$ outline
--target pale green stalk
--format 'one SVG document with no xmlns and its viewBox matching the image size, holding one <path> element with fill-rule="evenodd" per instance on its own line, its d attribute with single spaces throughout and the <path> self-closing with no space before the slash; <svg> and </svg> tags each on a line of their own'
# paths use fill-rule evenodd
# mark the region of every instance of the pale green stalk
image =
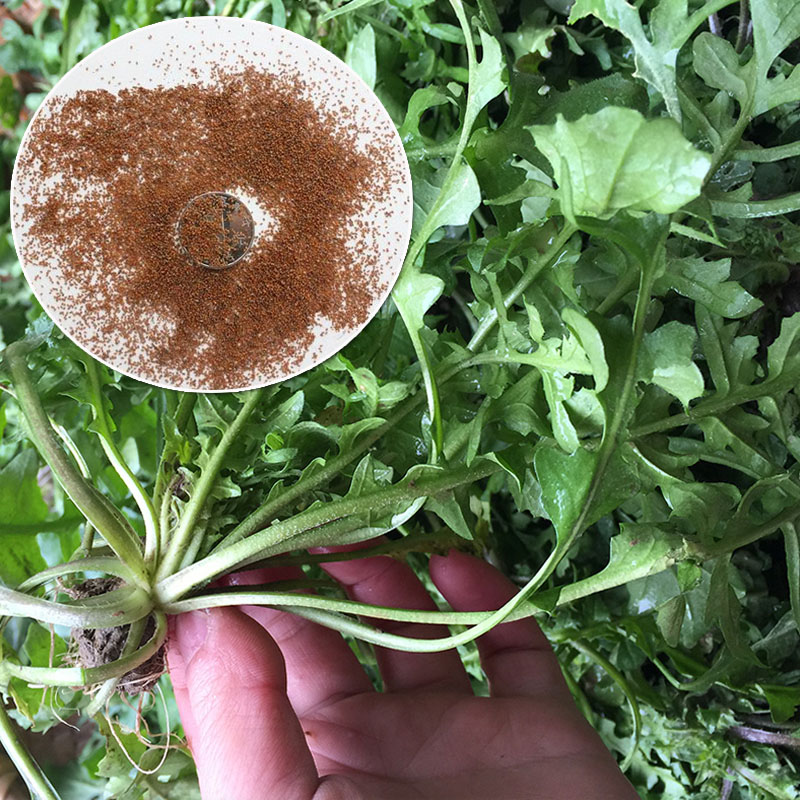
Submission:
<svg viewBox="0 0 800 800">
<path fill-rule="evenodd" d="M 164 604 L 162 608 L 167 614 L 178 614 L 208 608 L 254 605 L 268 606 L 281 609 L 289 606 L 323 610 L 378 619 L 421 624 L 473 625 L 485 621 L 493 612 L 463 612 L 418 610 L 377 606 L 345 599 L 330 598 L 317 595 L 304 595 L 288 592 L 242 590 L 210 595 L 203 595 Z M 507 620 L 528 618 L 541 610 L 529 604 L 524 604 L 508 615 Z"/>
<path fill-rule="evenodd" d="M 134 583 L 134 576 L 130 569 L 117 558 L 105 556 L 92 556 L 54 566 L 41 571 L 28 579 L 17 587 L 17 592 L 24 593 L 34 588 L 64 575 L 82 572 L 101 572 L 118 577 L 129 583 Z"/>
<path fill-rule="evenodd" d="M 153 503 L 155 511 L 162 523 L 160 532 L 161 538 L 160 545 L 162 549 L 167 545 L 164 538 L 166 534 L 163 525 L 164 515 L 163 506 L 168 500 L 165 496 L 169 482 L 174 474 L 174 471 L 167 462 L 168 449 L 164 445 L 158 465 L 153 494 Z M 184 392 L 175 411 L 175 424 L 179 433 L 183 432 L 185 427 L 188 423 L 198 396 L 195 392 Z"/>
<path fill-rule="evenodd" d="M 60 800 L 56 791 L 40 767 L 32 757 L 18 737 L 17 732 L 4 706 L 0 702 L 0 741 L 12 761 L 25 782 L 34 800 Z"/>
<path fill-rule="evenodd" d="M 143 589 L 131 586 L 126 586 L 107 593 L 78 602 L 68 604 L 49 601 L 0 586 L 0 605 L 4 615 L 25 617 L 47 623 L 82 628 L 104 628 L 127 624 L 147 615 L 153 609 L 148 593 Z"/>
<path fill-rule="evenodd" d="M 95 427 L 102 447 L 110 463 L 128 489 L 136 504 L 143 519 L 145 528 L 145 550 L 144 555 L 146 564 L 153 564 L 158 555 L 158 524 L 152 501 L 120 453 L 114 441 L 108 417 L 106 413 L 97 362 L 89 356 L 84 362 L 89 382 L 90 393 L 93 400 L 92 405 Z"/>
<path fill-rule="evenodd" d="M 57 441 L 29 374 L 26 362 L 27 342 L 21 341 L 8 346 L 4 354 L 16 391 L 16 396 L 27 422 L 31 439 L 50 467 L 54 475 L 75 505 L 101 534 L 121 560 L 127 564 L 139 585 L 146 587 L 149 583 L 138 538 L 129 523 L 115 506 L 81 475 Z"/>
<path fill-rule="evenodd" d="M 800 192 L 798 192 L 767 200 L 758 201 L 754 200 L 744 201 L 720 200 L 711 199 L 711 209 L 715 215 L 729 218 L 744 219 L 754 219 L 789 214 L 800 210 Z"/>
<path fill-rule="evenodd" d="M 314 607 L 303 605 L 283 605 L 283 609 L 317 623 L 374 644 L 388 648 L 421 653 L 442 651 L 470 642 L 511 617 L 512 613 L 523 607 L 528 597 L 538 590 L 557 564 L 557 552 L 553 551 L 545 563 L 522 590 L 499 609 L 484 616 L 482 620 L 464 632 L 446 637 L 431 639 L 419 639 L 386 633 L 335 611 L 328 610 L 331 603 L 347 602 L 320 598 L 311 598 L 320 602 L 313 603 Z M 296 604 L 300 599 L 303 604 L 310 602 L 310 598 L 291 594 Z M 397 613 L 407 613 L 398 609 Z M 380 613 L 386 613 L 382 608 Z"/>
<path fill-rule="evenodd" d="M 638 701 L 634 692 L 623 674 L 607 659 L 597 651 L 577 639 L 569 639 L 568 644 L 599 665 L 620 688 L 627 700 L 630 708 L 633 721 L 633 734 L 634 740 L 630 750 L 621 764 L 620 768 L 624 773 L 628 770 L 638 750 L 642 731 L 642 721 Z"/>
<path fill-rule="evenodd" d="M 387 511 L 394 507 L 402 508 L 411 500 L 448 490 L 464 483 L 471 483 L 501 469 L 497 463 L 486 462 L 470 468 L 464 467 L 368 493 L 354 499 L 346 497 L 339 500 L 321 504 L 291 518 L 279 522 L 245 539 L 216 552 L 182 570 L 159 581 L 153 589 L 161 604 L 177 600 L 195 587 L 253 559 L 260 558 L 267 549 L 284 543 L 301 533 L 350 516 Z M 284 545 L 283 550 L 292 548 Z"/>
<path fill-rule="evenodd" d="M 679 427 L 709 416 L 717 416 L 735 407 L 740 406 L 766 396 L 780 397 L 796 388 L 798 378 L 791 372 L 787 371 L 774 378 L 750 385 L 738 388 L 721 397 L 714 395 L 700 401 L 686 413 L 679 413 L 666 418 L 632 428 L 629 436 L 634 439 Z"/>
<path fill-rule="evenodd" d="M 243 429 L 260 399 L 263 390 L 258 389 L 250 392 L 234 420 L 224 433 L 193 489 L 191 497 L 184 509 L 175 532 L 162 559 L 156 574 L 158 579 L 162 580 L 171 574 L 178 568 L 191 541 L 196 525 L 230 448 Z"/>
<path fill-rule="evenodd" d="M 783 145 L 765 148 L 757 147 L 742 148 L 735 151 L 732 155 L 732 159 L 754 162 L 771 162 L 800 156 L 800 140 Z"/>
</svg>

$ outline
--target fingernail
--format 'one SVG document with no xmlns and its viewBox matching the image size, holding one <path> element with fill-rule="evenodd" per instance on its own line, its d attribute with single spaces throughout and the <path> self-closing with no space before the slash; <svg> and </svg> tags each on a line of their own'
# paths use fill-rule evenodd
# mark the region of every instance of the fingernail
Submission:
<svg viewBox="0 0 800 800">
<path fill-rule="evenodd" d="M 182 614 L 177 624 L 177 645 L 187 665 L 204 643 L 207 637 L 209 616 L 208 608 Z"/>
</svg>

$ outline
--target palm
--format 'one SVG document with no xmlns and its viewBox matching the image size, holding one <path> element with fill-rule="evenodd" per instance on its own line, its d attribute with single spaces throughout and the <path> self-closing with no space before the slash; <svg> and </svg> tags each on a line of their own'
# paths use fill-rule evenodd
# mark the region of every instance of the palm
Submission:
<svg viewBox="0 0 800 800">
<path fill-rule="evenodd" d="M 532 619 L 502 625 L 478 640 L 482 666 L 490 682 L 491 697 L 476 697 L 456 652 L 416 654 L 376 649 L 385 691 L 376 693 L 352 651 L 337 633 L 276 610 L 248 607 L 242 611 L 218 610 L 208 616 L 208 638 L 199 650 L 191 640 L 190 622 L 180 617 L 169 662 L 181 715 L 198 767 L 204 800 L 279 798 L 283 800 L 485 800 L 631 800 L 637 797 L 603 744 L 576 708 L 548 642 Z M 411 570 L 390 558 L 332 563 L 325 569 L 345 586 L 353 599 L 389 606 L 433 608 L 432 601 Z M 488 564 L 457 553 L 431 562 L 431 576 L 452 607 L 462 611 L 499 607 L 514 590 L 510 583 Z M 393 623 L 391 631 L 414 636 L 442 636 L 444 631 Z M 234 577 L 234 584 L 259 583 L 288 576 L 260 571 Z"/>
<path fill-rule="evenodd" d="M 614 762 L 573 704 L 565 707 L 564 698 L 468 698 L 457 692 L 416 691 L 401 695 L 361 695 L 344 699 L 301 721 L 319 774 L 334 776 L 314 800 L 337 796 L 343 783 L 357 789 L 360 797 L 387 800 L 414 798 L 460 798 L 584 798 L 618 800 L 632 793 Z"/>
</svg>

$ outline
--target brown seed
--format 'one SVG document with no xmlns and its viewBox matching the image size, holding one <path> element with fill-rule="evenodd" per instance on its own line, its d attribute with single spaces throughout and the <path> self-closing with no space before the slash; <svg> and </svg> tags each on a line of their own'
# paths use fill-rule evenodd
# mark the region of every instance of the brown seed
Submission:
<svg viewBox="0 0 800 800">
<path fill-rule="evenodd" d="M 374 233 L 379 223 L 369 212 L 403 178 L 393 171 L 391 133 L 357 149 L 350 140 L 358 122 L 352 109 L 343 108 L 337 115 L 319 109 L 312 99 L 323 87 L 307 86 L 300 75 L 276 76 L 245 66 L 217 74 L 208 85 L 82 91 L 57 105 L 56 114 L 37 118 L 18 165 L 36 177 L 36 197 L 23 208 L 37 235 L 29 239 L 24 259 L 39 266 L 55 259 L 62 282 L 54 291 L 54 300 L 87 320 L 86 348 L 102 359 L 117 364 L 121 347 L 134 374 L 146 380 L 204 390 L 223 390 L 276 379 L 299 363 L 313 338 L 312 326 L 320 321 L 346 332 L 365 323 L 375 297 L 386 291 L 377 257 L 356 251 L 349 240 Z M 256 233 L 249 245 L 247 231 L 194 218 L 188 230 L 177 229 L 182 212 L 208 193 L 228 193 L 256 219 Z M 221 267 L 242 249 L 246 253 L 229 268 L 205 269 L 197 253 Z M 267 211 L 272 221 L 259 229 L 253 202 Z M 195 236 L 187 249 L 180 236 Z"/>
</svg>

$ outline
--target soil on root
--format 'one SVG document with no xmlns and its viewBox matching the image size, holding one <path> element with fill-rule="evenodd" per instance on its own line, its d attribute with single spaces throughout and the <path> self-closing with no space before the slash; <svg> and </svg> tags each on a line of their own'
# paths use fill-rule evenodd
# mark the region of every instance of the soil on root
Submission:
<svg viewBox="0 0 800 800">
<path fill-rule="evenodd" d="M 128 636 L 130 625 L 125 625 L 110 628 L 88 629 L 73 628 L 71 632 L 73 646 L 67 658 L 74 664 L 88 668 L 104 665 L 120 658 Z M 163 645 L 152 657 L 137 667 L 126 673 L 119 679 L 118 690 L 132 696 L 151 690 L 165 671 L 165 649 Z M 104 594 L 120 587 L 124 582 L 118 578 L 93 578 L 70 587 L 62 587 L 62 591 L 74 599 L 83 599 Z M 155 633 L 155 623 L 151 615 L 146 622 L 139 646 L 148 641 Z"/>
</svg>

